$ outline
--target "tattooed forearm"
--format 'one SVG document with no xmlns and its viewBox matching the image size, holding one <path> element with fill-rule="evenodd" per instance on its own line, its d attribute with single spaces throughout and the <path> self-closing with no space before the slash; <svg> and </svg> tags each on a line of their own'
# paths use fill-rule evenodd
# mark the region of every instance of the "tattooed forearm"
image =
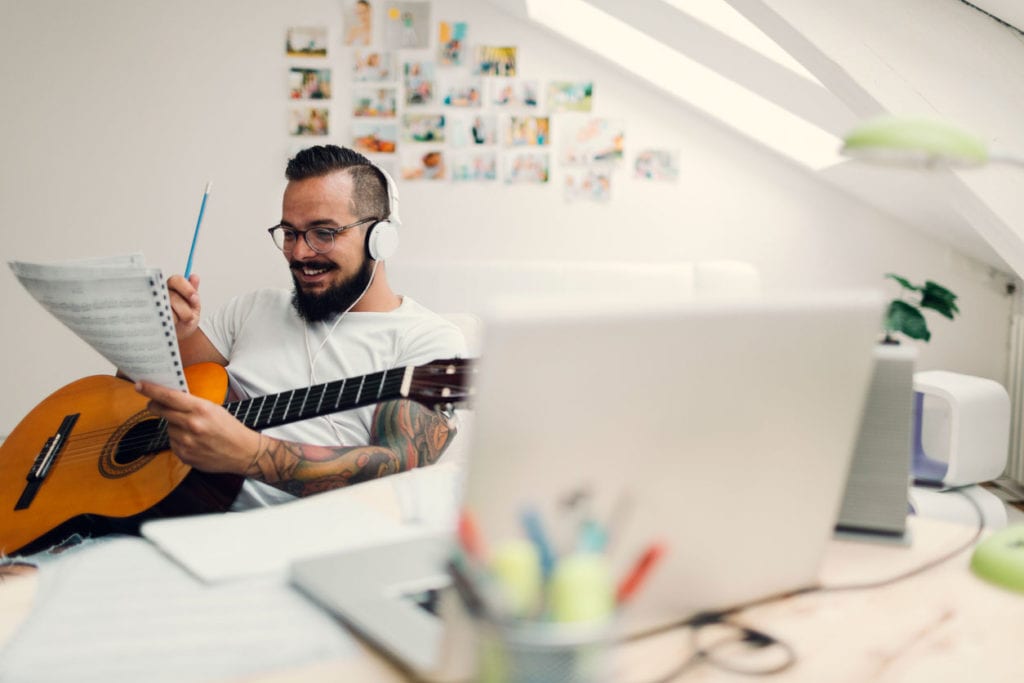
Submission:
<svg viewBox="0 0 1024 683">
<path fill-rule="evenodd" d="M 386 446 L 398 454 L 402 461 L 404 470 L 432 464 L 438 460 L 455 434 L 455 429 L 444 415 L 412 401 L 404 400 L 396 400 L 380 403 L 375 413 L 371 437 L 373 443 Z"/>
<path fill-rule="evenodd" d="M 361 447 L 318 447 L 266 438 L 263 449 L 245 474 L 249 477 L 263 481 L 296 496 L 304 496 L 374 479 L 400 471 L 400 460 L 390 449 L 375 446 Z"/>
<path fill-rule="evenodd" d="M 376 409 L 371 427 L 371 444 L 364 446 L 314 446 L 268 438 L 262 439 L 257 453 L 245 474 L 296 496 L 304 496 L 378 478 L 393 473 L 431 464 L 437 461 L 454 436 L 456 431 L 445 416 L 411 401 L 398 400 L 381 403 Z"/>
</svg>

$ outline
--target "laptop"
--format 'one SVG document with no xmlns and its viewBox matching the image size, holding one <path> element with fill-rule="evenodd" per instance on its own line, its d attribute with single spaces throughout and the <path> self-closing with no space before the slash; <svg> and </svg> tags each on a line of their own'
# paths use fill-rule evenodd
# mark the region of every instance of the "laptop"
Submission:
<svg viewBox="0 0 1024 683">
<path fill-rule="evenodd" d="M 519 512 L 530 506 L 547 524 L 555 549 L 573 545 L 574 513 L 583 499 L 589 514 L 608 523 L 610 561 L 619 576 L 654 542 L 667 549 L 646 583 L 622 611 L 619 624 L 625 636 L 675 623 L 700 611 L 722 609 L 816 584 L 821 558 L 835 526 L 872 369 L 872 354 L 883 313 L 883 298 L 869 291 L 744 299 L 652 302 L 642 306 L 604 301 L 504 301 L 486 315 L 462 505 L 473 513 L 488 544 L 522 535 Z M 413 675 L 428 680 L 458 680 L 467 674 L 465 662 L 451 663 L 452 633 L 429 596 L 448 581 L 443 567 L 453 539 L 443 536 L 302 561 L 293 566 L 291 581 Z"/>
</svg>

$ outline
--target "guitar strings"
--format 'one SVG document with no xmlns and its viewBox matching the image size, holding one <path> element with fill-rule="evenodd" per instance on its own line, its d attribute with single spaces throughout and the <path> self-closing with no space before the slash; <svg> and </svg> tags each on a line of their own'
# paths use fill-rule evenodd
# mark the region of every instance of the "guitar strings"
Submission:
<svg viewBox="0 0 1024 683">
<path fill-rule="evenodd" d="M 54 463 L 71 463 L 77 461 L 97 460 L 105 446 L 119 429 L 124 427 L 124 422 L 95 425 L 90 431 L 76 432 L 73 428 L 64 448 L 59 451 Z M 144 434 L 122 439 L 112 446 L 118 449 L 133 449 L 158 444 L 164 447 L 151 452 L 157 453 L 169 450 L 170 446 L 167 442 L 167 425 L 165 420 L 152 416 L 140 418 L 139 423 L 153 421 L 158 423 Z M 242 401 L 220 404 L 227 409 L 234 407 L 233 415 L 237 418 L 243 407 L 261 399 L 265 401 L 271 397 L 279 398 L 290 393 L 294 396 L 295 392 L 304 391 L 308 394 L 323 387 L 323 394 L 320 399 L 338 400 L 346 382 L 345 380 L 337 380 L 301 390 L 298 389 Z M 417 378 L 416 384 L 427 392 L 434 390 L 439 397 L 444 389 L 452 389 L 453 379 L 462 375 L 461 369 L 457 374 L 438 375 L 436 379 L 430 375 Z M 279 410 L 276 405 L 269 414 L 269 421 L 274 422 L 287 416 L 289 409 L 287 405 Z M 387 371 L 380 373 L 382 389 L 389 379 L 399 378 L 401 374 L 386 378 Z M 95 391 L 84 389 L 76 393 L 91 399 Z M 70 398 L 75 397 L 76 392 L 70 392 L 66 395 Z M 334 394 L 331 386 L 336 385 Z M 458 400 L 453 395 L 450 400 Z"/>
</svg>

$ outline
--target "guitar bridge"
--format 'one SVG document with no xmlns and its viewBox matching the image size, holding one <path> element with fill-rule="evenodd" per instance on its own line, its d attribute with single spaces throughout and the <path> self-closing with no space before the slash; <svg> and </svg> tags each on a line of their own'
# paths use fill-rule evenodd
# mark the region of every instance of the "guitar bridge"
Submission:
<svg viewBox="0 0 1024 683">
<path fill-rule="evenodd" d="M 63 449 L 67 441 L 67 438 L 81 413 L 64 416 L 60 426 L 53 436 L 49 437 L 36 457 L 32 467 L 26 476 L 27 483 L 15 506 L 15 511 L 28 508 L 53 465 L 57 457 Z"/>
</svg>

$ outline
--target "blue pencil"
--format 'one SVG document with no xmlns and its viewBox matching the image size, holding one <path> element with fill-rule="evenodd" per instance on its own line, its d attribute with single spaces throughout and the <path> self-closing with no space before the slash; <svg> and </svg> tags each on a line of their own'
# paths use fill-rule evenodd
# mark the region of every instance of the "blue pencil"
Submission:
<svg viewBox="0 0 1024 683">
<path fill-rule="evenodd" d="M 192 267 L 194 253 L 204 213 L 212 182 L 208 182 L 204 192 L 198 217 L 193 236 L 186 266 L 184 273 L 184 277 L 188 279 L 190 275 Z"/>
</svg>

